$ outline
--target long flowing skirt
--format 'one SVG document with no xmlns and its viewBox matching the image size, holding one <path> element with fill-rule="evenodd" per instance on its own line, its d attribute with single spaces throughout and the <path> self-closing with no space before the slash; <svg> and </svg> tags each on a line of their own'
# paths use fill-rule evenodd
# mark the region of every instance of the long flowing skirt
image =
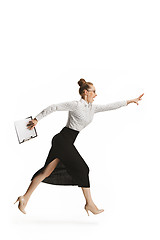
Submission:
<svg viewBox="0 0 160 240">
<path fill-rule="evenodd" d="M 67 127 L 64 127 L 61 131 L 52 138 L 50 152 L 49 150 L 48 156 L 44 165 L 41 169 L 40 169 L 32 176 L 31 180 L 32 182 L 33 178 L 37 176 L 38 174 L 43 173 L 48 164 L 54 160 L 56 157 L 60 160 L 56 167 L 49 176 L 42 180 L 42 182 L 50 184 L 59 185 L 78 185 L 78 187 L 90 187 L 89 174 L 89 167 L 79 153 L 74 144 L 76 138 L 79 133 L 80 132 Z"/>
</svg>

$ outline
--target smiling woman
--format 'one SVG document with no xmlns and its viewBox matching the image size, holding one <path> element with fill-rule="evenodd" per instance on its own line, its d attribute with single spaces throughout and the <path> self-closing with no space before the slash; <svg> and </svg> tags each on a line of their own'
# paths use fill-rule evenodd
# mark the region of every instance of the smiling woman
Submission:
<svg viewBox="0 0 160 240">
<path fill-rule="evenodd" d="M 40 182 L 56 185 L 76 185 L 82 188 L 83 193 L 86 200 L 86 203 L 84 207 L 86 211 L 90 210 L 93 214 L 97 214 L 103 212 L 103 209 L 98 209 L 94 203 L 92 199 L 90 191 L 89 168 L 86 162 L 82 157 L 74 145 L 76 139 L 81 130 L 85 128 L 88 124 L 92 122 L 94 114 L 100 112 L 107 111 L 120 108 L 127 105 L 132 102 L 138 103 L 138 102 L 143 95 L 138 98 L 132 100 L 128 100 L 118 101 L 113 103 L 101 105 L 93 104 L 94 98 L 97 96 L 95 87 L 92 82 L 87 82 L 83 79 L 78 80 L 79 90 L 79 94 L 81 95 L 81 99 L 68 102 L 65 102 L 51 105 L 38 114 L 34 119 L 27 124 L 28 129 L 32 129 L 41 119 L 55 111 L 68 111 L 68 120 L 65 127 L 58 133 L 53 137 L 51 143 L 51 147 L 46 160 L 44 166 L 40 169 L 32 176 L 30 184 L 26 192 L 23 196 L 18 197 L 17 201 L 19 201 L 18 208 L 25 214 L 25 207 L 31 195 Z"/>
</svg>

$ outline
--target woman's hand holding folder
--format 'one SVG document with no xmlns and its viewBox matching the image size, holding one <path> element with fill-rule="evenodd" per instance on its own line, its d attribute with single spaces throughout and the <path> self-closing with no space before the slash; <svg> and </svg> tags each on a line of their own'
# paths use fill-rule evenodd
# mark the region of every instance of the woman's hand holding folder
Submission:
<svg viewBox="0 0 160 240">
<path fill-rule="evenodd" d="M 34 120 L 33 118 L 30 122 L 29 120 L 29 123 L 26 125 L 29 130 L 30 130 L 35 127 L 38 121 L 35 117 Z"/>
</svg>

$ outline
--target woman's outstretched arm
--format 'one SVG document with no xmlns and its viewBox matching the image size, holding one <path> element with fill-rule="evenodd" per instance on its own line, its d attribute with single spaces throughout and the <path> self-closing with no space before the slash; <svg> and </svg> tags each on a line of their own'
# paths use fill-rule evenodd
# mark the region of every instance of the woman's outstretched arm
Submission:
<svg viewBox="0 0 160 240">
<path fill-rule="evenodd" d="M 71 111 L 75 110 L 75 109 L 77 106 L 77 101 L 70 101 L 68 102 L 64 102 L 56 104 L 53 104 L 49 106 L 46 108 L 36 116 L 35 117 L 38 121 L 42 119 L 44 117 L 52 113 L 52 112 L 59 111 Z"/>
<path fill-rule="evenodd" d="M 101 105 L 103 104 L 97 104 L 99 105 L 94 104 L 94 112 L 96 113 L 106 111 L 113 110 L 121 107 L 126 106 L 131 103 L 136 103 L 138 106 L 138 101 L 142 100 L 141 98 L 144 94 L 144 93 L 142 94 L 137 98 L 131 100 L 127 100 L 119 101 L 112 103 Z"/>
<path fill-rule="evenodd" d="M 30 131 L 37 123 L 39 121 L 46 116 L 52 113 L 52 112 L 59 111 L 72 111 L 76 109 L 78 103 L 75 99 L 74 101 L 64 102 L 56 104 L 53 104 L 49 106 L 42 111 L 37 115 L 36 115 L 34 119 L 28 122 L 27 126 Z"/>
<path fill-rule="evenodd" d="M 122 100 L 124 101 L 118 101 L 113 103 L 105 104 L 94 104 L 94 112 L 96 113 L 106 111 L 112 110 L 125 106 L 127 106 L 127 100 Z"/>
</svg>

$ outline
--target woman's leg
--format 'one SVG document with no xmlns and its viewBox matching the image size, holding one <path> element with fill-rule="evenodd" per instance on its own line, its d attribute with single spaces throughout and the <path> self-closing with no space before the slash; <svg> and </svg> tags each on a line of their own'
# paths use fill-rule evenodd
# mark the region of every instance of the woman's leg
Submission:
<svg viewBox="0 0 160 240">
<path fill-rule="evenodd" d="M 85 198 L 86 200 L 86 204 L 90 211 L 91 210 L 93 214 L 98 213 L 99 213 L 103 211 L 103 209 L 99 210 L 98 208 L 93 201 L 91 196 L 90 189 L 91 188 L 81 187 Z"/>
<path fill-rule="evenodd" d="M 86 204 L 92 205 L 93 204 L 94 204 L 91 196 L 90 189 L 90 188 L 83 187 L 85 188 L 81 187 L 85 198 L 86 200 Z"/>
<path fill-rule="evenodd" d="M 57 165 L 60 160 L 58 158 L 54 159 L 51 163 L 50 162 L 43 173 L 41 173 L 34 178 L 30 184 L 26 192 L 23 196 L 25 200 L 25 205 L 26 205 L 31 195 L 36 188 L 42 180 L 49 176 L 54 169 L 55 169 Z"/>
</svg>

